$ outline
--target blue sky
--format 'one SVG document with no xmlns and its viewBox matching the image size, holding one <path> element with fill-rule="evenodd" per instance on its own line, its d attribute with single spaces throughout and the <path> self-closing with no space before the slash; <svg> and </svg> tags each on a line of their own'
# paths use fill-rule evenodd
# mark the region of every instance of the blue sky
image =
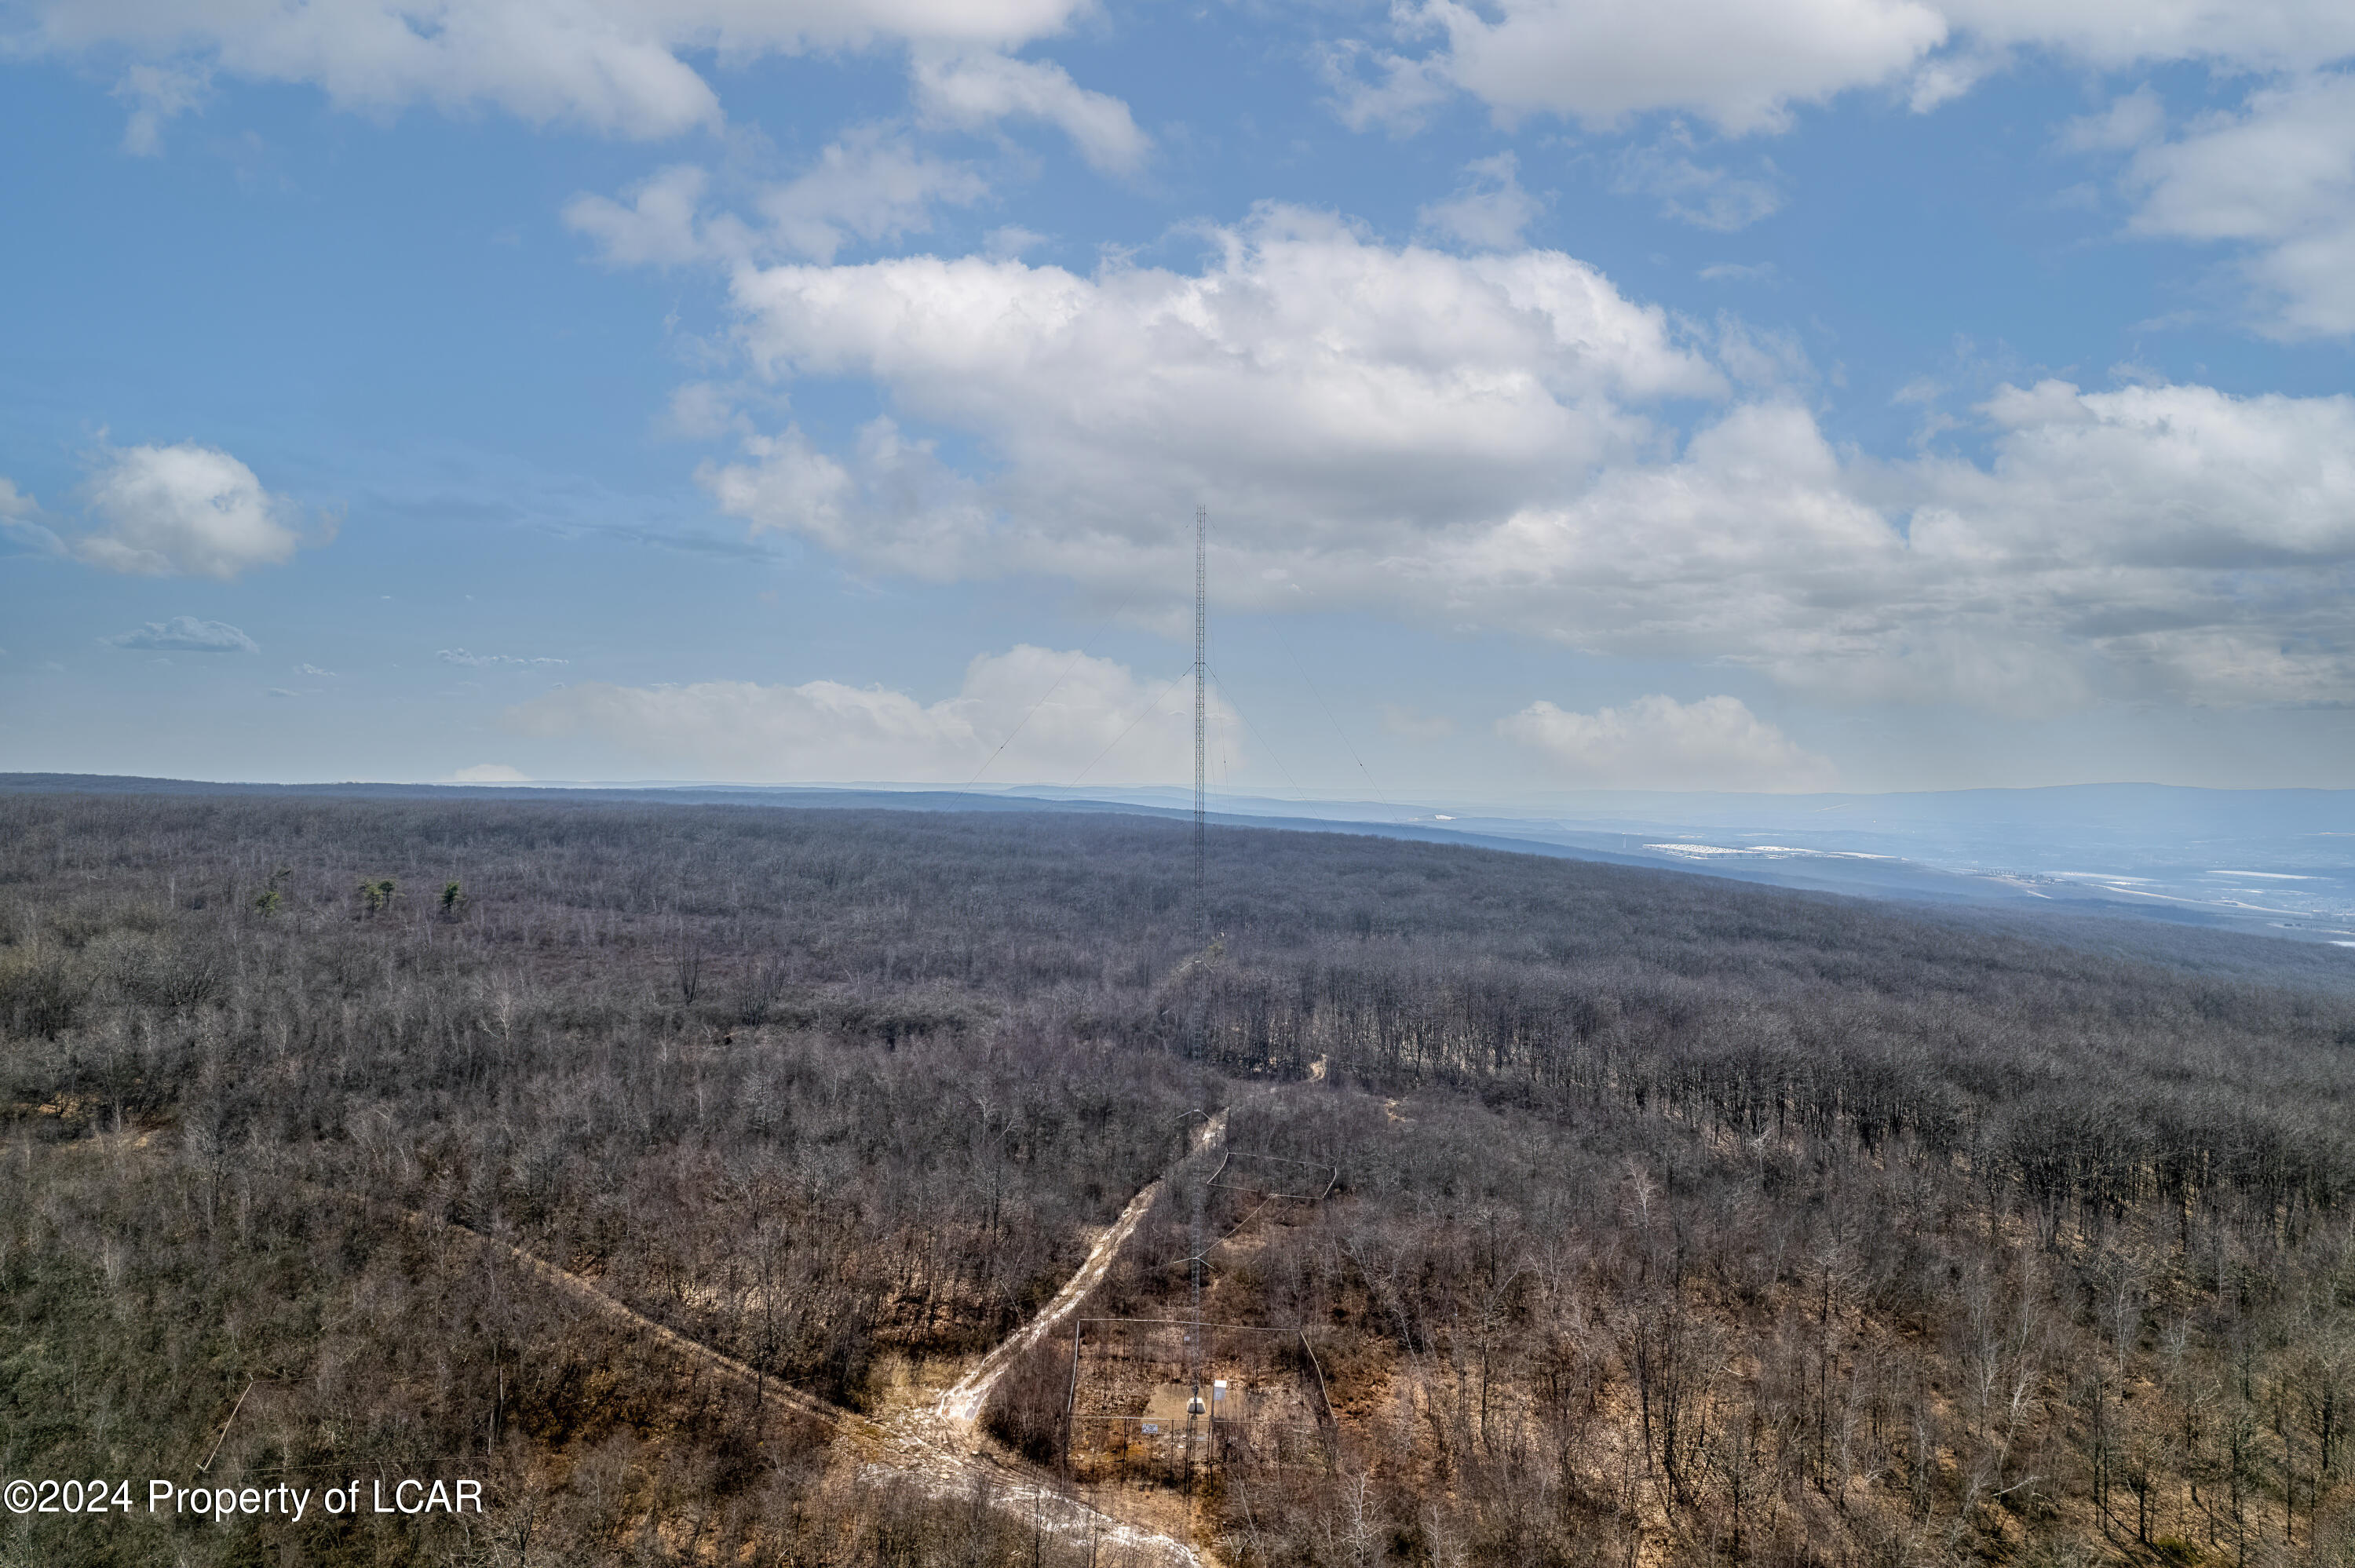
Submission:
<svg viewBox="0 0 2355 1568">
<path fill-rule="evenodd" d="M 581 4 L 0 3 L 0 768 L 231 778 L 1180 782 L 1188 771 L 1183 687 L 1193 506 L 1212 517 L 1214 775 L 1239 789 L 1498 800 L 1576 789 L 1924 789 L 2129 779 L 2239 787 L 2344 784 L 2355 758 L 2349 562 L 2355 557 L 2355 13 L 2342 5 L 1881 0 L 1177 5 L 1042 0 L 585 0 Z"/>
</svg>

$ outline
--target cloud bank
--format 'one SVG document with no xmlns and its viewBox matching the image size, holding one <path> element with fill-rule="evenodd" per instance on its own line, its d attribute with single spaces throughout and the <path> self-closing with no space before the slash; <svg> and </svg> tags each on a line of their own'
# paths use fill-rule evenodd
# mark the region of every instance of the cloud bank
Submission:
<svg viewBox="0 0 2355 1568">
<path fill-rule="evenodd" d="M 1140 682 L 1127 666 L 1076 652 L 1021 646 L 972 661 L 957 696 L 927 705 L 903 692 L 823 680 L 785 686 L 727 681 L 646 688 L 583 682 L 508 709 L 508 723 L 520 735 L 542 738 L 581 738 L 713 779 L 777 782 L 890 780 L 964 785 L 980 772 L 983 783 L 1160 782 L 1181 775 L 1191 764 L 1192 732 L 1188 694 L 1182 684 Z M 1213 748 L 1241 758 L 1241 724 L 1214 693 L 1209 708 Z"/>
<path fill-rule="evenodd" d="M 1756 339 L 1674 321 L 1561 252 L 1526 249 L 1465 256 L 1376 243 L 1329 217 L 1271 207 L 1231 232 L 1198 272 L 1109 265 L 1091 278 L 1009 260 L 911 258 L 857 266 L 739 267 L 731 277 L 743 354 L 755 375 L 869 380 L 896 408 L 832 451 L 795 427 L 754 435 L 699 475 L 719 507 L 761 529 L 801 533 L 868 568 L 939 580 L 1037 571 L 1148 598 L 1184 579 L 1182 514 L 1199 497 L 1210 506 L 1220 598 L 1233 609 L 1372 608 L 1452 628 L 1519 630 L 1594 652 L 1746 665 L 1791 687 L 1844 700 L 1960 703 L 2004 714 L 2053 714 L 2109 697 L 2227 705 L 2340 702 L 2355 676 L 2349 590 L 2355 541 L 2355 399 L 2232 396 L 2198 385 L 2089 390 L 2058 380 L 2000 388 L 1975 411 L 1992 459 L 1877 461 L 1835 449 Z M 932 430 L 955 432 L 984 454 L 970 470 L 944 461 Z"/>
<path fill-rule="evenodd" d="M 1497 722 L 1497 733 L 1542 755 L 1565 787 L 1780 791 L 1806 791 L 1830 788 L 1836 776 L 1828 761 L 1800 747 L 1732 696 L 1717 694 L 1686 705 L 1662 694 L 1639 697 L 1623 708 L 1604 707 L 1593 714 L 1568 712 L 1545 700 Z"/>
</svg>

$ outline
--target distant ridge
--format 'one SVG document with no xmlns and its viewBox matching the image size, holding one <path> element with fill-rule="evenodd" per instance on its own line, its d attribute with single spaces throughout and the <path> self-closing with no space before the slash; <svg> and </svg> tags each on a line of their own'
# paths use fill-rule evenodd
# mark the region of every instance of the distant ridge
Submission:
<svg viewBox="0 0 2355 1568">
<path fill-rule="evenodd" d="M 2334 914 L 2328 901 L 2340 894 L 2355 908 L 2355 791 L 2206 791 L 2156 785 L 2097 785 L 1887 796 L 1590 795 L 1577 800 L 1595 814 L 1534 818 L 1426 812 L 1359 803 L 1250 800 L 1254 810 L 1209 811 L 1214 825 L 1364 835 L 1625 865 L 1820 893 L 2022 914 L 2114 916 L 2347 946 L 2355 959 L 2355 919 Z M 775 785 L 429 784 L 360 781 L 272 784 L 54 773 L 0 773 L 0 794 L 42 793 L 709 805 L 759 809 L 1123 814 L 1186 821 L 1192 813 L 1187 792 L 1142 789 L 964 791 L 946 789 Z M 2157 878 L 2097 868 L 2025 871 L 1934 863 L 1958 855 L 2002 865 L 2002 855 L 1969 856 L 1972 841 L 2000 830 L 2015 856 L 2115 859 L 2151 834 L 2176 850 L 2202 847 L 2179 815 L 2194 796 L 2206 826 L 2228 822 L 2232 808 L 2263 821 L 2260 841 L 2209 842 L 2208 849 L 2255 851 L 2232 859 L 2263 859 L 2283 834 L 2321 836 L 2346 846 L 2299 873 L 2254 872 L 2325 895 L 2317 910 L 2255 906 L 2162 889 Z M 2175 821 L 2136 821 L 2123 807 L 2137 800 L 2179 807 Z M 1639 805 L 1684 807 L 1681 820 L 1604 815 Z M 1771 844 L 1700 843 L 1700 834 L 1729 841 L 1771 836 Z M 2305 825 L 2314 820 L 2350 823 L 2347 836 Z M 2281 822 L 2280 796 L 2297 797 L 2290 823 Z M 2030 804 L 2065 806 L 2060 812 L 2021 812 Z"/>
</svg>

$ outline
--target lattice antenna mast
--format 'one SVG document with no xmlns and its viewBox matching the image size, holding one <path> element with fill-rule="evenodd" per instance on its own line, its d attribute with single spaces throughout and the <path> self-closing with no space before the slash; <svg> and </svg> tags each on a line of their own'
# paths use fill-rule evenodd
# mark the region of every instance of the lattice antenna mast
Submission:
<svg viewBox="0 0 2355 1568">
<path fill-rule="evenodd" d="M 1196 521 L 1197 564 L 1193 819 L 1194 895 L 1198 953 L 1208 954 L 1209 938 L 1206 895 L 1206 855 L 1207 515 L 1205 507 L 1198 503 Z M 1201 1304 L 1204 1204 L 1206 1194 L 1199 1181 L 1191 1195 L 1191 1322 L 1188 1346 L 1191 1389 L 1188 1402 L 1186 1488 L 1190 1494 L 1196 1424 L 1204 1410 L 1201 1395 Z M 1194 1055 L 1201 1055 L 1198 1022 Z"/>
<path fill-rule="evenodd" d="M 1207 521 L 1206 508 L 1197 505 L 1196 657 L 1195 661 L 1193 830 L 1195 918 L 1199 950 L 1207 949 L 1209 939 L 1206 897 L 1206 789 L 1207 586 L 1206 556 Z"/>
</svg>

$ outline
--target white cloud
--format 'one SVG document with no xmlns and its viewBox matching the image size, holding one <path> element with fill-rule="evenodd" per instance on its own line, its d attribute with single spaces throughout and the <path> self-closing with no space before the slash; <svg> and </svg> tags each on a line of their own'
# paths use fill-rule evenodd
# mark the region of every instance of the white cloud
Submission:
<svg viewBox="0 0 2355 1568">
<path fill-rule="evenodd" d="M 758 221 L 749 223 L 732 212 L 706 212 L 711 175 L 699 166 L 675 164 L 626 190 L 627 205 L 599 195 L 579 195 L 563 208 L 567 226 L 596 241 L 607 265 L 669 267 L 705 262 L 742 265 L 788 255 L 829 262 L 849 240 L 881 241 L 927 230 L 935 204 L 971 205 L 987 195 L 986 182 L 964 165 L 931 157 L 881 127 L 854 130 L 824 149 L 810 168 L 790 182 L 758 188 L 747 199 Z"/>
<path fill-rule="evenodd" d="M 1965 585 L 1992 579 L 2009 591 L 2011 623 L 2044 639 L 2073 641 L 2096 651 L 2125 675 L 2182 700 L 2227 705 L 2256 702 L 2340 703 L 2355 685 L 2355 625 L 2348 611 L 2355 578 L 2355 397 L 2233 397 L 2209 387 L 2158 385 L 2094 393 L 2050 380 L 2026 389 L 2006 387 L 1979 409 L 1998 434 L 1990 467 L 1933 460 L 1913 466 L 1912 551 L 1927 570 Z"/>
<path fill-rule="evenodd" d="M 2339 71 L 2255 91 L 2240 113 L 2208 117 L 2172 141 L 2149 141 L 2157 124 L 2147 127 L 2124 179 L 2140 202 L 2130 229 L 2147 236 L 2229 243 L 2243 248 L 2254 313 L 2262 328 L 2281 337 L 2341 336 L 2355 332 L 2355 74 Z"/>
<path fill-rule="evenodd" d="M 1795 103 L 1820 101 L 1845 90 L 1899 78 L 1945 39 L 1948 26 L 1934 7 L 1910 0 L 1794 0 L 1769 7 L 1744 0 L 1658 0 L 1644 5 L 1598 5 L 1577 0 L 1506 0 L 1494 7 L 1429 0 L 1401 12 L 1407 36 L 1438 35 L 1444 46 L 1432 56 L 1378 56 L 1378 79 L 1350 107 L 1359 118 L 1412 113 L 1428 103 L 1438 82 L 1475 94 L 1506 117 L 1542 112 L 1574 118 L 1592 129 L 1611 129 L 1634 115 L 1662 109 L 1689 111 L 1731 133 L 1782 129 Z"/>
<path fill-rule="evenodd" d="M 885 780 L 964 784 L 987 765 L 983 782 L 1159 782 L 1180 777 L 1191 763 L 1191 717 L 1185 689 L 1138 680 L 1125 665 L 1080 653 L 1018 645 L 1005 653 L 974 659 L 957 696 L 926 705 L 903 692 L 820 680 L 792 686 L 727 681 L 640 688 L 592 683 L 561 688 L 509 710 L 509 724 L 523 735 L 542 737 L 584 736 L 655 763 L 675 775 L 777 782 Z M 1240 724 L 1213 693 L 1209 712 L 1217 746 L 1232 758 L 1241 756 Z"/>
<path fill-rule="evenodd" d="M 700 441 L 716 440 L 730 433 L 749 434 L 752 427 L 736 406 L 736 394 L 730 388 L 709 382 L 689 382 L 675 387 L 660 427 L 683 439 Z"/>
<path fill-rule="evenodd" d="M 1411 128 L 1435 102 L 1458 90 L 1475 95 L 1505 120 L 1538 113 L 1563 116 L 1600 131 L 1655 111 L 1693 113 L 1727 133 L 1772 132 L 1787 127 L 1795 109 L 1859 89 L 1902 89 L 1915 111 L 1928 111 L 2031 51 L 2104 69 L 2174 61 L 2200 61 L 2231 72 L 2313 69 L 2355 54 L 2355 10 L 2341 0 L 1791 0 L 1770 5 L 1752 0 L 1659 0 L 1646 5 L 1593 5 L 1582 0 L 1503 0 L 1478 6 L 1457 0 L 1408 0 L 1392 10 L 1395 51 L 1359 42 L 1333 50 L 1345 121 Z"/>
<path fill-rule="evenodd" d="M 1431 110 L 1446 101 L 1456 90 L 1442 57 L 1418 58 L 1383 52 L 1363 40 L 1345 39 L 1323 47 L 1317 56 L 1324 76 L 1335 91 L 1327 104 L 1351 130 L 1361 131 L 1380 125 L 1401 136 L 1422 130 Z M 1415 15 L 1392 9 L 1393 19 Z M 1360 72 L 1369 69 L 1374 73 L 1370 79 Z"/>
<path fill-rule="evenodd" d="M 12 521 L 30 518 L 38 514 L 40 509 L 33 497 L 19 491 L 11 480 L 0 476 L 0 518 Z"/>
<path fill-rule="evenodd" d="M 1692 437 L 1675 461 L 1616 465 L 1578 494 L 1527 496 L 1510 511 L 1475 525 L 1435 531 L 1394 566 L 1400 586 L 1417 577 L 1441 586 L 1464 621 L 1519 626 L 1594 652 L 1749 663 L 1794 684 L 1826 684 L 1825 670 L 1886 659 L 1891 639 L 1910 624 L 1905 542 L 1879 510 L 1855 495 L 1849 474 L 1804 408 L 1773 401 L 1738 406 Z"/>
<path fill-rule="evenodd" d="M 1476 249 L 1502 250 L 1521 245 L 1523 231 L 1537 216 L 1540 205 L 1518 184 L 1516 155 L 1508 152 L 1466 164 L 1467 182 L 1444 201 L 1425 206 L 1418 211 L 1418 226 L 1453 237 Z"/>
<path fill-rule="evenodd" d="M 814 167 L 792 182 L 761 194 L 755 206 L 783 251 L 828 261 L 851 237 L 873 243 L 928 229 L 933 204 L 969 206 L 988 194 L 986 181 L 965 166 L 932 158 L 879 131 L 858 132 L 826 147 Z"/>
<path fill-rule="evenodd" d="M 699 207 L 709 184 L 709 171 L 696 165 L 667 166 L 627 190 L 628 206 L 594 193 L 577 196 L 562 209 L 566 226 L 598 241 L 606 263 L 617 267 L 684 265 L 719 259 L 719 247 L 703 233 Z"/>
<path fill-rule="evenodd" d="M 1230 607 L 1373 608 L 1453 628 L 1519 630 L 1599 653 L 1739 663 L 1790 686 L 1850 700 L 1960 703 L 2009 713 L 2055 713 L 2108 696 L 2215 703 L 2339 702 L 2355 684 L 2355 399 L 2228 397 L 2206 387 L 2006 387 L 1978 408 L 1993 461 L 1870 461 L 1835 449 L 1787 387 L 1805 366 L 1731 323 L 1708 349 L 1572 258 L 1543 250 L 1468 256 L 1375 245 L 1335 220 L 1274 208 L 1231 233 L 1197 273 L 1109 265 L 1092 277 L 1003 260 L 908 258 L 858 266 L 740 269 L 732 282 L 751 373 L 870 381 L 896 406 L 836 452 L 795 428 L 745 439 L 738 456 L 698 474 L 723 512 L 812 539 L 868 568 L 941 580 L 1042 572 L 1147 601 L 1175 620 L 1192 503 L 1211 508 L 1213 579 Z M 1690 397 L 1721 405 L 1679 440 L 1669 415 Z M 946 462 L 931 429 L 962 437 L 973 458 Z"/>
<path fill-rule="evenodd" d="M 123 150 L 133 155 L 155 155 L 161 151 L 161 131 L 165 123 L 201 103 L 209 87 L 209 72 L 182 66 L 137 63 L 127 69 L 114 89 L 114 96 L 133 105 L 122 139 Z"/>
<path fill-rule="evenodd" d="M 1414 565 L 1487 621 L 1526 625 L 1600 652 L 1729 661 L 1761 670 L 1786 685 L 1847 700 L 1955 703 L 2019 715 L 2062 713 L 2106 694 L 2217 705 L 2343 702 L 2355 682 L 2355 398 L 2232 398 L 2207 387 L 2134 387 L 2097 394 L 2051 382 L 2001 391 L 1977 411 L 1992 429 L 1995 460 L 1986 467 L 1947 459 L 1881 466 L 1840 458 L 1794 405 L 1742 406 L 1694 437 L 1678 462 L 1614 471 L 1569 504 L 1532 505 L 1493 527 L 1444 535 Z"/>
<path fill-rule="evenodd" d="M 1567 711 L 1542 700 L 1497 722 L 1497 733 L 1540 752 L 1560 769 L 1560 782 L 1573 787 L 1704 790 L 1803 791 L 1828 788 L 1834 780 L 1829 762 L 1804 749 L 1732 695 L 1715 695 L 1686 705 L 1662 694 L 1639 697 L 1623 708 L 1604 707 L 1592 714 Z"/>
<path fill-rule="evenodd" d="M 2228 69 L 2263 72 L 2312 67 L 2355 52 L 2355 12 L 2339 0 L 1937 0 L 1949 23 L 1988 46 L 2035 47 L 2105 69 L 2174 60 L 2205 61 Z"/>
<path fill-rule="evenodd" d="M 708 52 L 724 61 L 895 41 L 964 49 L 1006 48 L 1061 30 L 1084 0 L 325 0 L 300 5 L 254 4 L 250 0 L 37 0 L 15 47 L 31 53 L 133 57 L 123 90 L 136 105 L 127 139 L 135 150 L 193 94 L 172 82 L 199 82 L 207 73 L 317 86 L 339 107 L 386 114 L 420 102 L 454 112 L 491 105 L 534 123 L 561 122 L 609 134 L 656 138 L 722 122 L 714 90 L 681 55 Z"/>
<path fill-rule="evenodd" d="M 136 630 L 101 638 L 102 643 L 123 650 L 214 653 L 226 652 L 258 653 L 259 646 L 241 630 L 221 622 L 180 616 L 165 622 L 151 622 Z"/>
<path fill-rule="evenodd" d="M 992 230 L 985 237 L 985 252 L 993 259 L 1003 260 L 1018 258 L 1028 251 L 1049 244 L 1050 238 L 1018 225 L 1005 225 Z"/>
<path fill-rule="evenodd" d="M 1771 164 L 1762 164 L 1764 173 L 1741 175 L 1722 167 L 1705 166 L 1677 148 L 1681 138 L 1666 144 L 1627 149 L 1618 159 L 1612 187 L 1615 194 L 1650 196 L 1658 202 L 1661 215 L 1706 229 L 1730 233 L 1779 211 L 1784 199 Z"/>
<path fill-rule="evenodd" d="M 2101 113 L 2075 119 L 2063 126 L 2058 143 L 2063 150 L 2074 152 L 2122 151 L 2138 147 L 2156 137 L 2165 124 L 2165 108 L 2158 94 L 2147 84 L 2116 99 Z"/>
<path fill-rule="evenodd" d="M 931 122 L 975 131 L 1007 118 L 1040 119 L 1064 132 L 1091 165 L 1108 174 L 1131 175 L 1143 166 L 1151 142 L 1136 126 L 1127 104 L 1116 98 L 1079 87 L 1062 68 L 1048 61 L 1025 61 L 992 52 L 943 56 L 919 55 L 913 65 L 915 97 L 920 112 Z"/>
<path fill-rule="evenodd" d="M 877 566 L 950 576 L 980 569 L 982 557 L 957 546 L 987 536 L 997 569 L 1149 575 L 1164 539 L 1149 507 L 1205 500 L 1217 513 L 1296 518 L 1270 542 L 1366 546 L 1509 505 L 1518 495 L 1578 487 L 1594 466 L 1641 450 L 1658 432 L 1621 401 L 1721 394 L 1725 379 L 1654 310 L 1629 303 L 1594 270 L 1554 251 L 1469 257 L 1369 244 L 1328 217 L 1270 208 L 1243 228 L 1219 235 L 1220 255 L 1199 273 L 1112 266 L 1092 278 L 1017 261 L 912 257 L 858 266 L 739 271 L 733 281 L 744 346 L 761 374 L 863 377 L 881 383 L 906 413 L 982 436 L 1007 471 L 984 494 L 890 426 L 868 428 L 855 473 L 790 432 L 705 475 L 725 511 L 814 535 Z M 862 482 L 875 505 L 854 504 Z"/>
<path fill-rule="evenodd" d="M 459 784 L 504 784 L 530 782 L 528 776 L 514 767 L 503 764 L 484 763 L 461 768 L 450 776 L 448 782 Z"/>
<path fill-rule="evenodd" d="M 1916 518 L 1915 546 L 1966 555 L 1995 547 L 2068 564 L 2153 567 L 2255 567 L 2337 559 L 2355 553 L 2355 400 L 2349 397 L 2232 397 L 2209 387 L 2158 385 L 2087 394 L 2066 381 L 2046 380 L 2028 388 L 2004 387 L 1980 408 L 1998 433 L 1997 460 L 1987 471 L 1961 463 L 1933 464 L 1923 470 L 1945 506 L 1973 513 L 1970 544 L 1943 545 L 1944 519 Z"/>
<path fill-rule="evenodd" d="M 939 582 L 989 573 L 995 543 L 1004 536 L 992 508 L 976 486 L 939 462 L 930 441 L 911 440 L 888 416 L 862 426 L 848 465 L 812 447 L 796 426 L 775 437 L 749 436 L 741 445 L 751 462 L 701 464 L 696 475 L 723 513 L 747 519 L 754 535 L 772 530 L 803 535 L 845 555 L 875 558 L 896 570 Z"/>
<path fill-rule="evenodd" d="M 291 523 L 295 510 L 289 502 L 264 490 L 250 469 L 225 451 L 189 441 L 172 446 L 138 446 L 111 450 L 86 487 L 87 505 L 98 526 L 65 542 L 62 548 L 87 564 L 119 572 L 150 576 L 204 576 L 226 581 L 252 567 L 288 562 L 303 540 Z"/>
<path fill-rule="evenodd" d="M 1982 43 L 1928 58 L 1913 71 L 1906 94 L 1909 110 L 1917 114 L 1926 114 L 1946 102 L 1965 95 L 1984 79 L 2009 65 L 2009 52 Z"/>
</svg>

